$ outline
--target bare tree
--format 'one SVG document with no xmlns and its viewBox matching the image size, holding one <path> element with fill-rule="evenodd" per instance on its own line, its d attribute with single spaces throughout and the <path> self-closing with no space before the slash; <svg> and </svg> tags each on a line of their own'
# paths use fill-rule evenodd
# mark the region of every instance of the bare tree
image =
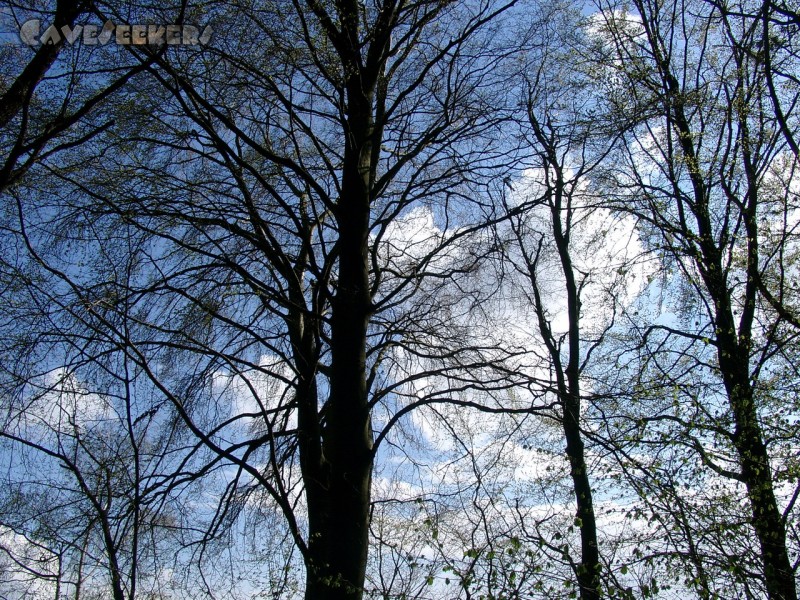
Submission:
<svg viewBox="0 0 800 600">
<path fill-rule="evenodd" d="M 270 497 L 306 567 L 306 598 L 362 598 L 367 560 L 372 471 L 381 442 L 415 405 L 459 401 L 452 392 L 409 403 L 394 391 L 422 374 L 399 371 L 402 351 L 437 364 L 437 375 L 472 373 L 461 385 L 468 390 L 477 374 L 488 374 L 487 388 L 506 389 L 516 382 L 513 371 L 497 367 L 498 350 L 468 343 L 450 327 L 449 305 L 433 295 L 437 281 L 467 277 L 482 254 L 462 249 L 499 215 L 484 191 L 492 173 L 502 179 L 516 150 L 497 135 L 505 118 L 501 91 L 509 74 L 499 67 L 520 41 L 500 24 L 516 2 L 469 4 L 389 1 L 366 5 L 355 1 L 234 3 L 214 7 L 213 18 L 235 24 L 237 32 L 206 48 L 128 48 L 150 75 L 103 103 L 116 124 L 35 168 L 43 183 L 31 178 L 8 192 L 18 206 L 14 234 L 79 311 L 89 347 L 103 340 L 168 402 L 195 444 L 187 455 L 206 458 L 190 477 L 201 477 L 224 463 L 234 473 L 199 543 L 218 537 L 244 507 Z M 430 226 L 403 238 L 415 209 L 430 217 Z M 389 416 L 379 427 L 372 424 L 375 411 Z M 189 477 L 178 470 L 174 482 Z M 124 274 L 115 265 L 132 265 Z M 123 229 L 131 235 L 118 244 Z"/>
<path fill-rule="evenodd" d="M 652 324 L 638 319 L 640 342 L 653 391 L 641 388 L 639 393 L 661 407 L 655 415 L 641 414 L 639 423 L 668 443 L 672 423 L 679 432 L 676 440 L 714 474 L 732 482 L 736 501 L 746 500 L 749 513 L 747 521 L 759 544 L 760 574 L 746 573 L 739 581 L 760 579 L 769 598 L 796 598 L 796 572 L 788 530 L 793 527 L 794 491 L 779 500 L 778 493 L 784 442 L 796 437 L 794 426 L 773 416 L 778 401 L 769 374 L 779 372 L 796 382 L 793 353 L 790 349 L 797 332 L 786 331 L 785 320 L 760 298 L 759 286 L 773 255 L 791 251 L 794 225 L 782 217 L 794 201 L 791 185 L 796 157 L 786 155 L 777 113 L 769 95 L 764 54 L 758 51 L 762 30 L 746 7 L 720 9 L 711 3 L 678 2 L 666 5 L 637 1 L 634 14 L 608 7 L 603 13 L 613 47 L 608 99 L 629 126 L 615 167 L 608 170 L 609 189 L 621 199 L 617 207 L 639 218 L 643 237 L 667 270 L 661 285 L 665 294 L 678 293 L 680 316 Z M 677 415 L 666 408 L 670 387 L 677 398 L 691 401 Z M 702 552 L 690 548 L 701 536 L 697 530 L 694 538 L 686 536 L 690 559 L 698 569 Z M 781 242 L 767 251 L 776 238 L 770 233 L 774 227 Z"/>
<path fill-rule="evenodd" d="M 58 0 L 53 10 L 39 10 L 33 5 L 9 3 L 5 17 L 7 25 L 15 24 L 20 30 L 20 45 L 7 44 L 3 49 L 4 64 L 0 89 L 0 138 L 4 147 L 0 169 L 0 191 L 20 180 L 35 163 L 76 145 L 86 143 L 110 126 L 114 119 L 100 111 L 105 101 L 131 81 L 144 67 L 137 61 L 114 60 L 113 52 L 101 45 L 81 48 L 79 38 L 84 25 L 78 22 L 105 8 L 104 3 Z M 25 28 L 28 22 L 39 22 L 39 36 L 32 36 Z M 68 31 L 76 36 L 71 43 L 66 40 Z M 110 38 L 113 32 L 108 25 L 104 34 Z M 41 24 L 49 25 L 43 34 Z M 54 31 L 53 36 L 46 36 L 47 31 Z"/>
</svg>

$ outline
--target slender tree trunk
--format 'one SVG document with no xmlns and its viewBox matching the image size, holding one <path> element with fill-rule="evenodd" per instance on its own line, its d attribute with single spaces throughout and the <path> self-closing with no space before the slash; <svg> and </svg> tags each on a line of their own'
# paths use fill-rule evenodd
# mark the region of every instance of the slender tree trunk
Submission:
<svg viewBox="0 0 800 600">
<path fill-rule="evenodd" d="M 797 600 L 795 580 L 786 545 L 786 529 L 775 497 L 768 453 L 758 416 L 750 374 L 751 341 L 759 273 L 757 209 L 758 205 L 758 183 L 748 144 L 749 133 L 746 115 L 738 113 L 743 107 L 735 107 L 730 114 L 731 125 L 742 142 L 743 171 L 749 183 L 746 198 L 736 200 L 740 206 L 747 237 L 747 279 L 742 314 L 737 327 L 729 288 L 723 267 L 724 248 L 716 239 L 709 203 L 709 187 L 699 160 L 692 129 L 684 105 L 686 98 L 678 78 L 672 70 L 668 52 L 655 23 L 655 18 L 641 2 L 636 2 L 637 8 L 643 16 L 643 24 L 658 68 L 664 95 L 664 104 L 670 127 L 675 131 L 682 155 L 679 159 L 687 165 L 692 187 L 691 202 L 676 197 L 682 215 L 685 207 L 695 218 L 697 235 L 682 223 L 684 237 L 691 242 L 691 253 L 713 305 L 713 317 L 716 334 L 717 357 L 735 427 L 732 440 L 738 454 L 741 478 L 746 487 L 751 511 L 751 521 L 759 542 L 764 580 L 770 600 Z M 740 78 L 745 66 L 739 64 Z"/>
<path fill-rule="evenodd" d="M 579 422 L 580 400 L 571 393 L 563 404 L 564 408 L 564 421 L 563 425 L 574 493 L 576 498 L 578 523 L 581 539 L 581 561 L 578 566 L 577 575 L 581 600 L 599 599 L 600 569 L 596 522 L 592 498 L 592 491 L 585 460 L 584 446 Z"/>
<path fill-rule="evenodd" d="M 746 487 L 751 509 L 752 524 L 758 538 L 768 596 L 772 600 L 797 600 L 797 593 L 794 573 L 787 551 L 785 526 L 774 492 L 769 456 L 758 417 L 754 397 L 754 390 L 749 378 L 749 348 L 742 348 L 736 337 L 730 309 L 725 302 L 718 302 L 717 310 L 718 346 L 718 358 L 729 402 L 735 420 L 734 442 L 739 458 L 742 479 Z"/>
<path fill-rule="evenodd" d="M 557 191 L 558 202 L 553 214 L 555 239 L 564 272 L 567 293 L 569 329 L 568 334 L 569 357 L 565 373 L 566 381 L 560 378 L 559 393 L 563 410 L 563 427 L 566 443 L 566 449 L 577 507 L 577 519 L 581 537 L 581 561 L 576 570 L 581 600 L 595 600 L 600 598 L 600 565 L 596 523 L 591 488 L 585 458 L 585 451 L 580 424 L 580 411 L 581 407 L 579 370 L 580 356 L 580 304 L 579 293 L 575 279 L 569 249 L 569 241 L 562 232 L 560 211 L 561 207 L 560 195 Z"/>
<path fill-rule="evenodd" d="M 567 350 L 568 354 L 566 368 L 563 362 L 561 348 L 557 342 L 546 317 L 545 308 L 540 294 L 538 278 L 536 271 L 540 247 L 533 258 L 526 255 L 540 334 L 548 350 L 555 374 L 558 399 L 562 409 L 562 423 L 576 504 L 576 524 L 580 532 L 581 544 L 581 560 L 575 569 L 581 600 L 596 600 L 600 598 L 600 573 L 601 569 L 592 491 L 585 458 L 585 448 L 580 423 L 581 402 L 580 387 L 580 294 L 574 274 L 570 251 L 569 233 L 564 229 L 562 212 L 565 208 L 562 203 L 564 183 L 559 163 L 551 154 L 551 162 L 546 166 L 556 172 L 556 180 L 548 193 L 552 223 L 552 232 L 565 280 L 568 316 Z M 540 142 L 546 147 L 548 138 L 543 134 L 535 117 L 531 114 L 531 123 Z M 517 229 L 517 238 L 524 249 L 523 235 Z"/>
</svg>

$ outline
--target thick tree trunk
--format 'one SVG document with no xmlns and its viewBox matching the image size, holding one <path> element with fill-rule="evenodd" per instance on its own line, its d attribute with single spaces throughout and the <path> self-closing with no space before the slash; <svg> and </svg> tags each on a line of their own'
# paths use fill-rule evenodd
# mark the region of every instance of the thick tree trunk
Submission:
<svg viewBox="0 0 800 600">
<path fill-rule="evenodd" d="M 322 443 L 320 456 L 312 456 L 304 468 L 309 516 L 309 537 L 307 563 L 307 600 L 357 600 L 362 599 L 367 557 L 372 459 L 372 436 L 366 379 L 366 358 L 367 330 L 370 314 L 369 277 L 367 261 L 367 245 L 369 225 L 369 197 L 361 175 L 365 155 L 369 157 L 369 148 L 362 146 L 358 152 L 346 151 L 345 169 L 337 219 L 339 228 L 339 261 L 338 279 L 331 317 L 331 371 L 329 395 L 319 429 Z M 361 115 L 369 123 L 369 116 Z"/>
<path fill-rule="evenodd" d="M 309 522 L 310 526 L 308 588 L 305 595 L 308 600 L 356 600 L 362 597 L 367 558 L 371 474 L 372 470 L 372 435 L 367 397 L 366 372 L 366 344 L 369 303 L 366 257 L 366 220 L 354 211 L 344 209 L 340 223 L 339 283 L 331 317 L 331 367 L 330 394 L 325 412 L 322 439 L 322 473 L 319 481 L 312 481 L 308 493 Z"/>
<path fill-rule="evenodd" d="M 308 547 L 306 588 L 305 599 L 310 600 L 358 600 L 362 599 L 366 566 L 368 542 L 369 495 L 371 464 L 358 464 L 354 461 L 339 461 L 328 469 L 327 490 L 320 485 L 315 493 L 308 493 L 310 542 Z"/>
<path fill-rule="evenodd" d="M 372 432 L 366 378 L 367 330 L 371 313 L 368 258 L 373 149 L 373 92 L 376 79 L 357 69 L 359 48 L 351 48 L 350 60 L 344 60 L 353 73 L 347 87 L 347 115 L 345 123 L 345 145 L 341 189 L 335 212 L 337 227 L 338 270 L 331 315 L 331 370 L 329 398 L 325 408 L 322 430 L 322 476 L 308 495 L 310 534 L 306 600 L 358 600 L 362 599 L 367 560 L 372 462 Z M 358 40 L 357 34 L 352 32 L 351 39 Z"/>
<path fill-rule="evenodd" d="M 309 533 L 306 599 L 311 600 L 358 600 L 362 598 L 367 558 L 372 458 L 372 435 L 366 383 L 366 337 L 369 314 L 368 277 L 365 251 L 367 220 L 344 208 L 340 222 L 341 250 L 339 265 L 339 280 L 331 317 L 331 369 L 330 390 L 321 431 L 322 452 L 306 470 L 306 486 L 309 517 Z"/>
<path fill-rule="evenodd" d="M 306 596 L 307 600 L 358 600 L 362 598 L 367 558 L 372 456 L 372 442 L 366 384 L 366 337 L 369 309 L 366 264 L 366 254 L 361 251 L 366 239 L 358 230 L 364 230 L 364 220 L 343 209 L 340 234 L 341 246 L 339 280 L 336 298 L 333 307 L 331 329 L 331 367 L 330 394 L 326 409 L 323 433 L 323 480 L 314 484 L 315 490 L 308 495 L 310 527 L 310 566 Z M 354 218 L 345 226 L 349 214 Z"/>
</svg>

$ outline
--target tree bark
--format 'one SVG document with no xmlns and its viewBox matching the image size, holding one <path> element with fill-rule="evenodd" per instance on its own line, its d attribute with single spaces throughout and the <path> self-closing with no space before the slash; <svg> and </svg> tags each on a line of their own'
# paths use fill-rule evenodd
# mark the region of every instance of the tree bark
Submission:
<svg viewBox="0 0 800 600">
<path fill-rule="evenodd" d="M 367 331 L 371 312 L 368 257 L 371 193 L 373 174 L 373 144 L 379 144 L 374 127 L 374 92 L 380 70 L 377 64 L 362 65 L 361 55 L 358 5 L 354 2 L 342 2 L 339 7 L 342 30 L 335 41 L 346 75 L 346 108 L 343 123 L 345 144 L 342 169 L 341 190 L 334 213 L 337 226 L 338 278 L 331 308 L 331 369 L 329 398 L 326 404 L 322 432 L 322 465 L 320 482 L 313 482 L 308 498 L 310 536 L 306 598 L 310 600 L 360 600 L 363 595 L 368 548 L 371 474 L 373 465 L 372 433 L 366 376 Z"/>
</svg>

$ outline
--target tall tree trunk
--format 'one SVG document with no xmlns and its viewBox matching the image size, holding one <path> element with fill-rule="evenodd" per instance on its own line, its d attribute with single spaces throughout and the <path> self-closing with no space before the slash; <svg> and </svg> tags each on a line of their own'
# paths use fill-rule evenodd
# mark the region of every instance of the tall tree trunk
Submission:
<svg viewBox="0 0 800 600">
<path fill-rule="evenodd" d="M 368 546 L 371 474 L 373 465 L 372 434 L 366 377 L 367 332 L 371 311 L 368 257 L 371 193 L 374 172 L 373 161 L 374 127 L 374 92 L 380 67 L 374 64 L 364 67 L 361 62 L 358 3 L 350 2 L 340 6 L 340 20 L 343 30 L 339 41 L 339 52 L 347 74 L 346 89 L 347 104 L 343 123 L 345 144 L 340 195 L 334 213 L 337 226 L 338 271 L 331 311 L 331 371 L 329 397 L 325 409 L 322 433 L 323 487 L 308 496 L 310 532 L 309 552 L 311 565 L 306 594 L 307 600 L 360 600 L 363 595 Z"/>
<path fill-rule="evenodd" d="M 372 440 L 366 381 L 366 337 L 369 314 L 369 294 L 366 259 L 366 243 L 367 219 L 357 193 L 343 201 L 340 219 L 340 249 L 338 286 L 332 309 L 331 324 L 331 368 L 330 393 L 324 417 L 323 434 L 323 480 L 314 484 L 316 490 L 308 495 L 309 507 L 311 568 L 306 595 L 307 600 L 357 600 L 362 598 L 367 556 L 372 456 Z"/>
<path fill-rule="evenodd" d="M 797 600 L 797 593 L 794 575 L 787 549 L 785 525 L 774 492 L 769 456 L 757 413 L 753 388 L 749 376 L 749 334 L 745 339 L 737 338 L 732 312 L 726 296 L 714 298 L 717 315 L 717 344 L 718 360 L 735 425 L 733 441 L 739 457 L 741 477 L 746 487 L 751 510 L 751 521 L 758 539 L 768 597 L 772 600 Z"/>
<path fill-rule="evenodd" d="M 750 153 L 748 122 L 743 106 L 734 106 L 727 117 L 741 144 L 742 166 L 748 185 L 745 197 L 733 199 L 740 208 L 747 239 L 747 276 L 742 313 L 737 328 L 730 290 L 724 269 L 725 242 L 717 240 L 712 222 L 709 186 L 699 159 L 694 135 L 685 106 L 687 96 L 671 66 L 667 46 L 661 38 L 655 15 L 640 1 L 635 4 L 643 18 L 643 24 L 658 71 L 663 92 L 663 102 L 669 126 L 676 134 L 681 153 L 680 160 L 686 164 L 692 188 L 691 199 L 676 198 L 682 215 L 686 211 L 693 215 L 698 233 L 693 232 L 685 222 L 680 223 L 692 257 L 699 271 L 705 288 L 712 302 L 718 362 L 734 422 L 733 442 L 739 458 L 740 477 L 746 488 L 751 510 L 751 522 L 759 542 L 764 580 L 770 600 L 797 600 L 796 586 L 786 544 L 786 530 L 774 492 L 769 456 L 758 416 L 750 373 L 751 342 L 759 275 L 757 208 L 758 204 L 758 180 Z M 744 66 L 738 57 L 737 61 L 738 83 L 744 89 Z"/>
<path fill-rule="evenodd" d="M 566 449 L 577 507 L 577 519 L 581 537 L 581 561 L 576 570 L 581 600 L 595 600 L 600 598 L 600 567 L 596 523 L 591 488 L 585 458 L 585 451 L 580 424 L 581 399 L 580 394 L 580 300 L 569 249 L 569 239 L 564 234 L 561 224 L 561 192 L 556 191 L 557 202 L 553 210 L 554 236 L 565 277 L 567 295 L 569 328 L 568 335 L 568 363 L 564 373 L 566 378 L 559 376 L 559 394 L 563 412 L 563 427 L 566 443 Z"/>
<path fill-rule="evenodd" d="M 581 544 L 581 560 L 575 569 L 581 600 L 596 600 L 600 598 L 600 576 L 601 568 L 592 490 L 586 463 L 584 442 L 580 422 L 581 405 L 580 370 L 581 339 L 580 334 L 580 291 L 575 276 L 570 247 L 570 226 L 572 203 L 564 197 L 567 192 L 563 169 L 551 136 L 544 129 L 530 105 L 528 115 L 533 132 L 542 149 L 544 172 L 552 173 L 553 181 L 548 180 L 547 198 L 550 210 L 553 238 L 559 258 L 563 275 L 568 317 L 567 350 L 567 363 L 564 367 L 561 348 L 546 318 L 545 307 L 540 295 L 536 265 L 539 249 L 534 260 L 527 258 L 529 275 L 533 289 L 539 330 L 546 347 L 555 372 L 557 393 L 562 412 L 562 423 L 566 444 L 566 450 L 577 508 L 575 521 L 580 532 Z M 518 233 L 520 245 L 525 242 Z"/>
</svg>

